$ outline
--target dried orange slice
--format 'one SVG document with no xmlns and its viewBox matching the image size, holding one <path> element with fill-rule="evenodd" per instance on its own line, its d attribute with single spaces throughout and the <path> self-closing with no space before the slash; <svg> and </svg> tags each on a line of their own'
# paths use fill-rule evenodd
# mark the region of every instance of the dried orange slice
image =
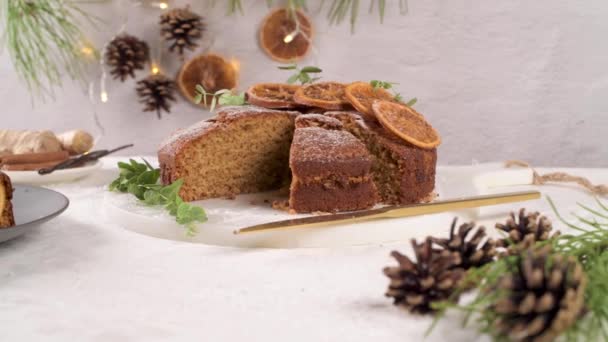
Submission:
<svg viewBox="0 0 608 342">
<path fill-rule="evenodd" d="M 329 110 L 343 110 L 348 103 L 345 97 L 344 88 L 345 90 L 345 85 L 337 82 L 321 82 L 305 85 L 303 86 L 295 92 L 294 99 L 296 103 L 308 106 L 321 108 Z"/>
<path fill-rule="evenodd" d="M 294 102 L 293 95 L 301 86 L 295 85 L 272 83 L 262 83 L 254 85 L 247 90 L 247 99 L 249 103 L 262 107 L 271 109 L 290 108 L 294 108 L 298 105 Z"/>
<path fill-rule="evenodd" d="M 291 62 L 296 61 L 304 57 L 308 52 L 311 46 L 312 30 L 312 25 L 308 16 L 301 11 L 297 10 L 295 12 L 285 8 L 279 8 L 270 13 L 264 20 L 261 26 L 259 34 L 260 44 L 262 48 L 272 59 L 282 62 Z M 299 26 L 293 17 L 294 13 L 298 20 Z"/>
<path fill-rule="evenodd" d="M 177 77 L 177 83 L 181 93 L 189 100 L 193 103 L 196 95 L 196 85 L 202 85 L 205 90 L 210 94 L 222 89 L 232 89 L 236 86 L 238 74 L 233 65 L 220 56 L 213 54 L 204 54 L 196 57 L 185 63 L 181 69 Z M 206 103 L 209 105 L 212 97 L 208 95 Z M 205 101 L 201 101 L 200 105 L 204 106 Z"/>
<path fill-rule="evenodd" d="M 373 86 L 366 82 L 354 82 L 346 87 L 345 92 L 346 99 L 356 110 L 370 118 L 374 118 L 374 114 L 372 108 L 373 101 L 382 100 L 390 101 L 394 99 L 394 96 L 384 89 L 380 88 L 374 89 Z"/>
<path fill-rule="evenodd" d="M 384 127 L 406 141 L 421 148 L 429 149 L 437 147 L 441 143 L 441 139 L 437 131 L 424 119 L 425 118 L 410 107 L 406 105 L 392 101 L 377 100 L 372 105 L 373 112 Z"/>
</svg>

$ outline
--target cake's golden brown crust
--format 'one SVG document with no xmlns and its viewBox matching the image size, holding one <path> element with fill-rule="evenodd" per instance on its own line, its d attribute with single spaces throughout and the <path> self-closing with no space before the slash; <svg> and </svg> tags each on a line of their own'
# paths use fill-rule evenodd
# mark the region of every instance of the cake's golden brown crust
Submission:
<svg viewBox="0 0 608 342">
<path fill-rule="evenodd" d="M 3 196 L 0 203 L 4 203 L 3 208 L 0 208 L 0 228 L 5 228 L 14 226 L 15 224 L 13 213 L 11 200 L 13 195 L 13 190 L 11 182 L 9 177 L 5 173 L 0 172 L 0 196 Z"/>
<path fill-rule="evenodd" d="M 421 202 L 433 192 L 435 185 L 435 179 L 437 156 L 437 149 L 423 149 L 410 144 L 383 128 L 377 121 L 368 119 L 356 112 L 329 112 L 325 114 L 340 120 L 344 125 L 346 129 L 365 142 L 371 153 L 375 156 L 372 171 L 375 183 L 378 188 L 382 201 L 387 204 L 408 204 Z"/>
<path fill-rule="evenodd" d="M 253 106 L 241 106 L 239 107 L 225 107 L 220 110 L 215 118 L 200 122 L 189 128 L 178 131 L 162 143 L 158 153 L 158 157 L 161 171 L 161 180 L 163 184 L 169 184 L 179 179 L 183 179 L 184 183 L 179 195 L 186 201 L 225 196 L 230 197 L 240 193 L 268 190 L 276 183 L 281 181 L 287 176 L 276 174 L 279 170 L 264 168 L 267 163 L 260 163 L 261 167 L 260 171 L 266 173 L 250 176 L 250 178 L 264 178 L 258 188 L 254 183 L 259 180 L 244 180 L 246 170 L 240 170 L 237 176 L 247 184 L 244 188 L 231 184 L 217 186 L 210 184 L 201 187 L 200 181 L 212 176 L 230 181 L 230 168 L 226 169 L 224 174 L 217 174 L 221 171 L 214 171 L 214 167 L 226 167 L 226 162 L 239 163 L 241 160 L 231 159 L 221 161 L 210 155 L 201 154 L 197 151 L 190 149 L 196 144 L 204 144 L 221 135 L 242 133 L 251 134 L 246 131 L 255 125 L 272 127 L 272 123 L 280 121 L 285 132 L 280 132 L 274 135 L 281 134 L 287 145 L 282 155 L 284 167 L 288 173 L 287 165 L 289 146 L 293 132 L 293 123 L 298 112 L 279 111 Z M 239 141 L 238 136 L 223 136 L 225 145 L 232 144 L 237 148 L 244 150 L 250 142 L 246 141 Z M 229 146 L 218 146 L 225 154 L 230 154 L 231 150 Z M 229 158 L 229 155 L 223 155 L 219 157 Z M 270 145 L 277 142 L 267 141 Z M 201 171 L 201 166 L 208 169 Z M 267 158 L 273 156 L 269 152 Z M 191 157 L 196 154 L 196 160 Z M 241 127 L 235 131 L 235 127 Z"/>
</svg>

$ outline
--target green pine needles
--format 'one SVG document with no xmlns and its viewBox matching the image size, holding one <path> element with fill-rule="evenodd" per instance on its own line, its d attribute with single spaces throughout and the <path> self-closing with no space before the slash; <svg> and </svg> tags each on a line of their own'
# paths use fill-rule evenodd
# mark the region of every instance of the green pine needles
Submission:
<svg viewBox="0 0 608 342">
<path fill-rule="evenodd" d="M 140 163 L 130 158 L 129 163 L 121 162 L 117 163 L 121 174 L 109 186 L 110 191 L 115 191 L 132 194 L 144 204 L 152 206 L 162 206 L 168 211 L 170 215 L 175 217 L 177 222 L 185 227 L 187 236 L 193 236 L 197 233 L 196 226 L 197 222 L 207 222 L 207 217 L 205 211 L 200 207 L 189 204 L 183 201 L 179 194 L 183 181 L 179 179 L 170 185 L 164 186 L 159 183 L 160 174 L 160 170 L 151 166 L 147 161 Z"/>
<path fill-rule="evenodd" d="M 362 4 L 360 0 L 328 0 L 330 1 L 321 0 L 320 5 L 317 11 L 320 12 L 324 10 L 326 2 L 328 3 L 326 15 L 330 24 L 340 24 L 347 20 L 350 24 L 351 28 L 351 32 L 354 32 Z M 377 10 L 379 15 L 380 22 L 383 23 L 388 2 L 396 3 L 401 15 L 407 14 L 408 10 L 408 4 L 407 0 L 369 0 L 369 14 Z M 278 0 L 266 0 L 267 7 L 271 7 L 277 5 L 284 5 L 292 10 L 302 9 L 306 10 L 310 8 L 306 0 L 288 0 L 282 1 Z M 238 11 L 243 15 L 241 0 L 227 0 L 227 12 L 229 15 L 234 14 Z M 218 0 L 211 0 L 213 5 Z"/>
<path fill-rule="evenodd" d="M 584 314 L 562 334 L 566 341 L 608 341 L 608 206 L 597 199 L 597 208 L 578 203 L 585 215 L 573 214 L 578 222 L 567 221 L 559 212 L 551 198 L 547 199 L 559 221 L 578 233 L 561 235 L 546 241 L 537 242 L 534 248 L 549 244 L 553 247 L 550 255 L 561 255 L 567 257 L 575 257 L 582 266 L 587 278 L 587 283 L 584 295 Z M 476 326 L 480 333 L 494 335 L 493 326 L 497 318 L 496 313 L 488 309 L 489 305 L 506 294 L 494 291 L 502 275 L 512 269 L 522 256 L 516 255 L 505 257 L 476 269 L 470 269 L 460 288 L 454 295 L 454 299 L 470 288 L 477 288 L 477 295 L 469 302 L 464 304 L 447 301 L 432 304 L 439 312 L 433 324 L 428 330 L 430 334 L 434 327 L 448 309 L 457 309 L 465 314 L 463 325 L 467 327 L 472 319 L 476 320 Z"/>
<path fill-rule="evenodd" d="M 80 26 L 83 19 L 90 24 L 94 24 L 96 19 L 82 10 L 75 1 L 63 0 L 3 0 L 0 9 L 1 20 L 4 27 L 4 42 L 10 55 L 13 66 L 20 77 L 24 82 L 32 95 L 44 99 L 54 97 L 54 91 L 56 87 L 61 87 L 63 75 L 68 75 L 72 80 L 84 79 L 86 64 L 86 60 L 83 55 L 83 47 L 92 51 L 94 49 L 83 45 L 86 40 Z"/>
</svg>

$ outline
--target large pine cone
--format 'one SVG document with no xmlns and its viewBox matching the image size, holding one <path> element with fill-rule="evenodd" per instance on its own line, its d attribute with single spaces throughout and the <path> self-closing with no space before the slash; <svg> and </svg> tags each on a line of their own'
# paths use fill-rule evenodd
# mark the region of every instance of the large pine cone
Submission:
<svg viewBox="0 0 608 342">
<path fill-rule="evenodd" d="M 160 16 L 161 34 L 164 39 L 170 43 L 169 49 L 170 53 L 176 51 L 182 57 L 185 49 L 193 50 L 198 46 L 197 41 L 200 39 L 205 28 L 202 17 L 197 14 L 190 11 L 189 7 L 179 8 L 171 10 Z"/>
<path fill-rule="evenodd" d="M 137 86 L 136 90 L 140 99 L 140 103 L 145 104 L 143 111 L 156 111 L 159 119 L 161 117 L 161 110 L 164 110 L 169 113 L 170 111 L 171 102 L 176 101 L 175 96 L 175 86 L 173 81 L 165 76 L 161 75 L 152 75 L 137 82 Z"/>
<path fill-rule="evenodd" d="M 522 208 L 519 212 L 518 218 L 513 211 L 511 217 L 503 224 L 497 223 L 496 228 L 508 233 L 508 238 L 497 240 L 497 246 L 507 248 L 507 254 L 513 255 L 518 253 L 537 242 L 544 241 L 559 235 L 559 231 L 551 234 L 553 229 L 551 221 L 546 216 L 540 216 L 539 212 L 526 213 L 525 209 Z"/>
<path fill-rule="evenodd" d="M 503 294 L 488 308 L 498 316 L 492 325 L 498 338 L 507 338 L 514 341 L 539 342 L 552 341 L 560 334 L 572 325 L 582 312 L 584 303 L 584 293 L 587 281 L 581 265 L 574 257 L 565 257 L 561 255 L 550 254 L 550 245 L 541 249 L 529 250 L 513 264 L 510 270 L 498 282 L 494 292 Z"/>
<path fill-rule="evenodd" d="M 484 265 L 495 260 L 496 252 L 494 240 L 488 238 L 484 227 L 479 227 L 472 236 L 469 236 L 475 227 L 475 223 L 465 223 L 459 226 L 457 234 L 455 230 L 458 218 L 454 218 L 451 226 L 449 238 L 441 238 L 431 237 L 432 241 L 441 248 L 437 250 L 444 255 L 452 254 L 459 256 L 460 263 L 454 266 L 466 270 Z"/>
<path fill-rule="evenodd" d="M 385 267 L 384 274 L 391 279 L 386 296 L 394 298 L 394 304 L 408 309 L 414 313 L 430 313 L 435 312 L 431 306 L 433 302 L 455 299 L 453 295 L 464 273 L 462 269 L 451 269 L 454 265 L 459 263 L 458 257 L 441 255 L 432 248 L 432 240 L 428 237 L 423 243 L 417 244 L 415 240 L 411 240 L 416 257 L 416 263 L 395 250 L 390 254 L 398 261 L 399 265 L 394 267 Z"/>
<path fill-rule="evenodd" d="M 133 78 L 135 77 L 135 70 L 142 70 L 149 59 L 149 48 L 147 43 L 133 36 L 126 34 L 122 34 L 111 41 L 106 48 L 105 57 L 106 64 L 111 68 L 110 73 L 114 79 L 119 79 L 123 82 L 129 76 Z"/>
</svg>

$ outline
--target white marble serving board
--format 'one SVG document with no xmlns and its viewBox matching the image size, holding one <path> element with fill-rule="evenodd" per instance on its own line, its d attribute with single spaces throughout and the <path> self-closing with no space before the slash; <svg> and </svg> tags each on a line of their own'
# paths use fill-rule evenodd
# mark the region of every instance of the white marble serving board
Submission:
<svg viewBox="0 0 608 342">
<path fill-rule="evenodd" d="M 275 194 L 269 193 L 242 195 L 233 200 L 217 199 L 193 202 L 206 210 L 209 220 L 197 225 L 198 233 L 193 237 L 186 236 L 184 227 L 176 223 L 174 218 L 161 208 L 146 206 L 128 194 L 106 192 L 105 201 L 106 212 L 114 222 L 119 222 L 125 228 L 143 234 L 165 239 L 201 243 L 213 245 L 243 247 L 289 248 L 310 247 L 332 247 L 389 243 L 403 241 L 430 235 L 442 235 L 455 215 L 459 215 L 462 220 L 475 220 L 479 210 L 469 210 L 416 217 L 392 219 L 385 219 L 312 228 L 295 228 L 248 234 L 234 235 L 233 230 L 257 224 L 309 216 L 307 215 L 293 215 L 286 212 L 274 209 L 263 200 L 275 198 Z M 438 168 L 436 190 L 440 199 L 468 196 L 484 193 L 483 184 L 491 182 L 487 176 L 481 177 L 482 181 L 476 180 L 469 172 L 460 179 L 451 172 L 450 177 L 443 177 L 441 168 Z M 521 176 L 515 180 L 520 181 Z"/>
</svg>

